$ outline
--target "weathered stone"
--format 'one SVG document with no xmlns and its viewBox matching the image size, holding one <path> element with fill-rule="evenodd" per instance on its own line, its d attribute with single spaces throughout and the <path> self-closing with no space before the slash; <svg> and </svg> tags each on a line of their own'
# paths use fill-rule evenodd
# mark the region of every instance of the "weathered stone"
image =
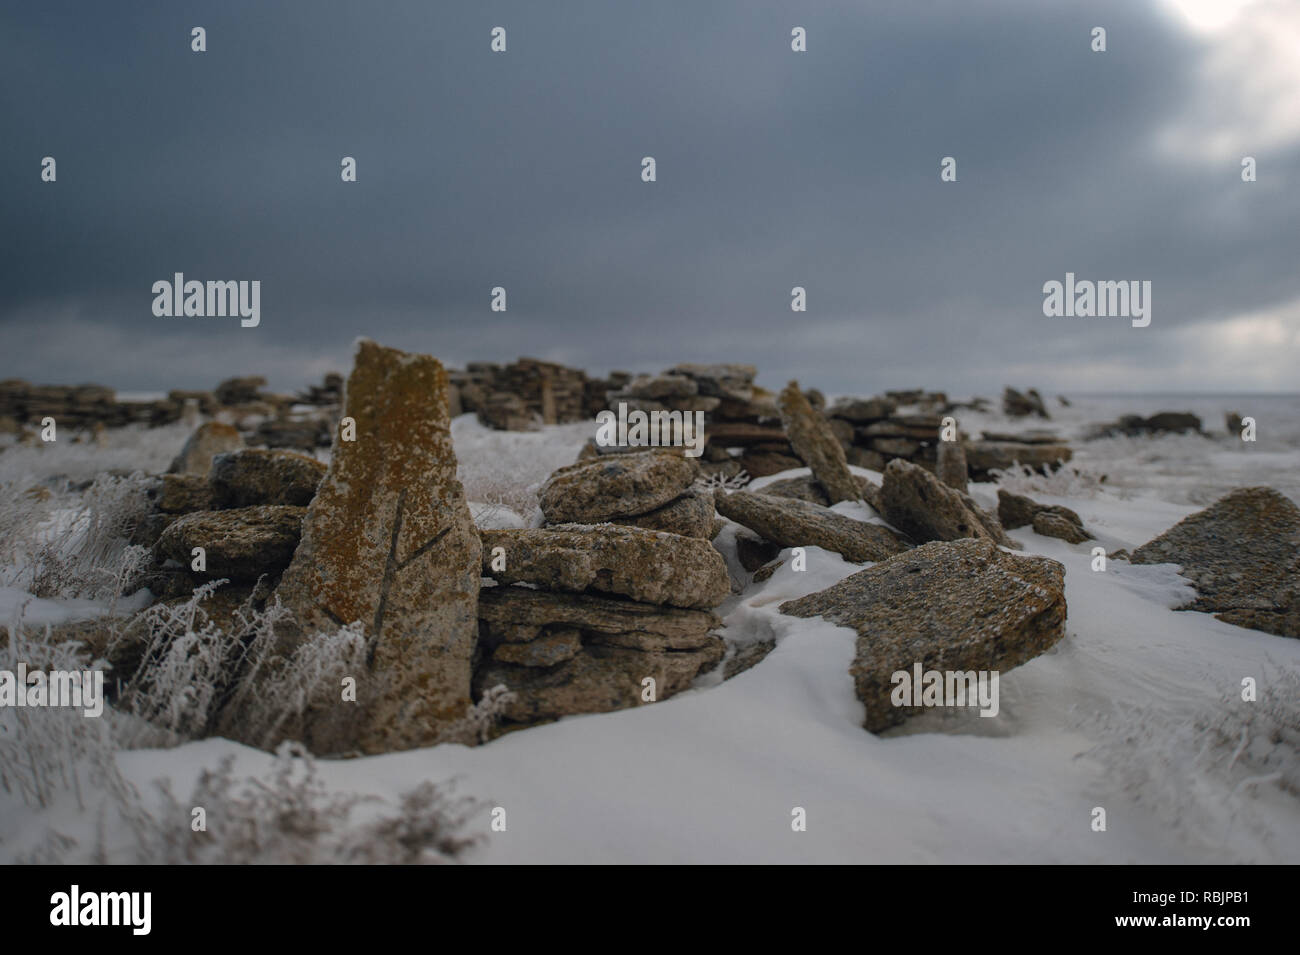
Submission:
<svg viewBox="0 0 1300 955">
<path fill-rule="evenodd" d="M 744 569 L 752 573 L 756 572 L 779 554 L 781 549 L 780 545 L 765 540 L 746 530 L 738 530 L 735 536 L 738 561 Z"/>
<path fill-rule="evenodd" d="M 826 491 L 832 503 L 860 498 L 858 486 L 848 467 L 843 448 L 820 412 L 814 408 L 800 390 L 797 382 L 791 381 L 781 393 L 778 401 L 786 434 L 795 452 Z"/>
<path fill-rule="evenodd" d="M 1300 638 L 1300 508 L 1280 492 L 1266 486 L 1236 489 L 1211 506 L 1190 516 L 1132 553 L 1132 564 L 1171 563 L 1181 565 L 1180 573 L 1194 583 L 1198 597 L 1184 609 L 1214 612 L 1224 621 L 1284 636 Z"/>
<path fill-rule="evenodd" d="M 586 646 L 609 646 L 640 650 L 646 652 L 660 652 L 709 649 L 716 646 L 720 638 L 712 633 L 667 636 L 642 632 L 631 632 L 627 633 L 589 633 L 586 640 Z"/>
<path fill-rule="evenodd" d="M 1008 387 L 1004 389 L 1003 402 L 1003 408 L 1005 415 L 1013 417 L 1024 417 L 1032 414 L 1044 418 L 1050 418 L 1040 395 L 1035 389 L 1030 389 L 1025 393 L 1021 393 L 1015 389 Z"/>
<path fill-rule="evenodd" d="M 213 457 L 219 453 L 236 450 L 244 447 L 244 441 L 240 434 L 233 426 L 216 421 L 203 424 L 189 437 L 169 467 L 169 473 L 196 474 L 206 476 L 210 468 Z"/>
<path fill-rule="evenodd" d="M 529 667 L 549 667 L 573 658 L 583 649 L 579 630 L 568 628 L 556 630 L 526 643 L 503 643 L 496 647 L 491 658 L 494 662 Z"/>
<path fill-rule="evenodd" d="M 1090 539 L 1090 535 L 1084 530 L 1077 518 L 1072 521 L 1067 515 L 1045 507 L 1034 515 L 1032 525 L 1035 532 L 1042 535 L 1065 540 L 1070 543 L 1082 543 Z"/>
<path fill-rule="evenodd" d="M 950 441 L 940 440 L 937 445 L 936 477 L 944 484 L 963 493 L 968 489 L 968 471 L 963 441 L 958 439 Z"/>
<path fill-rule="evenodd" d="M 592 590 L 625 596 L 637 601 L 691 608 L 709 608 L 719 605 L 731 592 L 724 558 L 707 540 L 611 524 L 593 526 L 563 525 L 540 529 L 482 530 L 482 573 L 504 584 L 527 583 L 547 589 L 577 592 Z M 503 553 L 505 570 L 494 570 L 495 553 Z"/>
<path fill-rule="evenodd" d="M 785 454 L 750 450 L 743 454 L 739 460 L 742 467 L 747 471 L 751 478 L 763 477 L 803 467 L 804 463 L 799 459 Z"/>
<path fill-rule="evenodd" d="M 449 429 L 446 373 L 438 360 L 361 341 L 346 389 L 345 415 L 356 420 L 356 441 L 335 441 L 331 463 L 307 513 L 302 542 L 278 590 L 282 600 L 297 616 L 305 634 L 335 630 L 342 624 L 363 621 L 369 649 L 368 691 L 360 703 L 307 714 L 305 740 L 314 752 L 383 752 L 433 743 L 446 722 L 462 715 L 470 701 L 470 662 L 476 638 L 476 601 L 480 578 L 480 544 L 460 482 Z"/>
<path fill-rule="evenodd" d="M 709 425 L 706 430 L 706 436 L 710 442 L 725 447 L 742 447 L 771 442 L 786 442 L 786 434 L 783 427 L 778 424 L 769 425 L 745 422 L 721 421 Z"/>
<path fill-rule="evenodd" d="M 259 400 L 259 390 L 266 385 L 266 378 L 259 376 L 247 376 L 227 379 L 221 382 L 214 391 L 215 398 L 220 405 L 231 406 L 250 403 Z"/>
<path fill-rule="evenodd" d="M 709 611 L 652 605 L 635 601 L 584 594 L 556 593 L 517 585 L 486 587 L 480 593 L 479 618 L 488 625 L 488 632 L 496 636 L 504 628 L 528 628 L 554 626 L 575 627 L 583 631 L 612 634 L 640 632 L 669 637 L 690 637 L 721 627 L 721 619 Z M 518 636 L 524 636 L 523 630 L 517 630 Z"/>
<path fill-rule="evenodd" d="M 1059 445 L 1063 443 L 1059 435 L 1053 432 L 1036 429 L 1032 429 L 1021 432 L 1012 433 L 1008 432 L 982 431 L 981 434 L 983 439 L 987 441 L 1000 442 L 1008 442 L 1018 444 L 1054 444 Z"/>
<path fill-rule="evenodd" d="M 1199 417 L 1189 412 L 1161 412 L 1146 418 L 1135 414 L 1121 416 L 1118 421 L 1093 428 L 1087 437 L 1091 439 L 1122 435 L 1137 436 L 1167 433 L 1202 432 L 1202 423 Z"/>
<path fill-rule="evenodd" d="M 775 640 L 761 640 L 736 647 L 732 654 L 723 661 L 723 679 L 728 680 L 751 668 L 763 660 L 775 647 Z"/>
<path fill-rule="evenodd" d="M 631 398 L 642 398 L 659 400 L 679 398 L 697 395 L 699 391 L 698 383 L 693 378 L 675 374 L 666 374 L 657 376 L 642 375 L 633 378 L 624 388 L 608 393 L 608 400 L 613 401 Z"/>
<path fill-rule="evenodd" d="M 1006 546 L 1012 546 L 994 517 L 987 514 L 968 496 L 941 483 L 935 476 L 912 462 L 894 460 L 885 468 L 880 497 L 882 516 L 892 525 L 916 541 L 953 540 L 964 538 L 984 538 Z"/>
<path fill-rule="evenodd" d="M 652 511 L 678 498 L 700 473 L 696 461 L 682 455 L 649 450 L 635 453 L 602 456 L 592 461 L 582 462 L 557 469 L 543 485 L 540 494 L 540 505 L 547 523 L 598 523 L 614 517 L 634 516 Z"/>
<path fill-rule="evenodd" d="M 228 578 L 232 580 L 255 580 L 263 574 L 277 574 L 287 567 L 299 542 L 305 512 L 305 508 L 288 506 L 256 506 L 229 510 L 196 512 L 183 515 L 170 522 L 160 535 L 154 549 L 159 558 L 176 560 L 187 567 L 191 566 L 193 547 L 203 547 L 205 552 L 206 574 L 209 578 Z"/>
<path fill-rule="evenodd" d="M 904 438 L 878 438 L 871 439 L 871 448 L 884 455 L 899 458 L 909 458 L 921 451 L 921 444 L 917 441 Z"/>
<path fill-rule="evenodd" d="M 999 488 L 998 493 L 998 516 L 1004 528 L 1011 529 L 1031 525 L 1035 514 L 1042 506 L 1027 496 L 1015 494 Z"/>
<path fill-rule="evenodd" d="M 772 481 L 760 488 L 753 488 L 754 493 L 767 494 L 779 497 L 793 498 L 828 507 L 831 502 L 825 489 L 811 474 Z M 861 499 L 870 483 L 865 477 L 853 476 L 857 492 L 857 499 Z"/>
<path fill-rule="evenodd" d="M 216 509 L 219 505 L 208 482 L 198 474 L 163 474 L 155 486 L 147 493 L 154 502 L 157 510 L 165 514 L 179 514 Z"/>
<path fill-rule="evenodd" d="M 637 527 L 645 529 L 707 540 L 711 540 L 714 535 L 713 529 L 716 518 L 712 495 L 702 489 L 691 489 L 675 500 L 662 507 L 642 515 L 614 518 L 613 523 Z"/>
<path fill-rule="evenodd" d="M 820 506 L 799 500 L 742 491 L 728 492 L 715 491 L 715 505 L 719 513 L 755 532 L 762 538 L 782 546 L 817 546 L 838 553 L 851 562 L 878 561 L 903 550 L 906 545 L 888 528 L 855 520 Z"/>
<path fill-rule="evenodd" d="M 877 471 L 882 471 L 888 462 L 882 453 L 871 449 L 854 446 L 846 452 L 847 463 L 852 466 Z"/>
<path fill-rule="evenodd" d="M 475 687 L 480 693 L 497 685 L 505 685 L 514 695 L 514 700 L 505 706 L 503 716 L 508 722 L 533 723 L 573 714 L 605 712 L 641 705 L 645 678 L 654 679 L 656 701 L 665 699 L 689 687 L 698 674 L 717 665 L 724 652 L 722 641 L 714 637 L 715 641 L 707 650 L 652 653 L 615 647 L 592 645 L 570 660 L 551 668 L 517 667 L 492 663 L 475 675 Z"/>
<path fill-rule="evenodd" d="M 753 393 L 753 380 L 756 374 L 756 366 L 740 364 L 706 364 L 682 363 L 669 370 L 664 374 L 685 376 L 695 380 L 699 393 L 703 395 L 747 401 L 751 400 Z"/>
<path fill-rule="evenodd" d="M 246 449 L 215 455 L 207 479 L 222 506 L 239 507 L 257 504 L 282 504 L 305 506 L 310 503 L 327 469 L 325 464 L 304 455 L 284 450 Z"/>
<path fill-rule="evenodd" d="M 855 435 L 854 427 L 850 422 L 840 418 L 826 418 L 826 422 L 832 433 L 846 453 L 852 446 Z"/>
<path fill-rule="evenodd" d="M 837 400 L 828 411 L 830 416 L 858 424 L 870 422 L 889 417 L 897 409 L 897 403 L 890 398 L 879 398 L 859 399 L 850 398 Z"/>
<path fill-rule="evenodd" d="M 970 476 L 977 479 L 985 476 L 994 470 L 1008 470 L 1018 465 L 1041 471 L 1055 470 L 1072 458 L 1072 450 L 1066 445 L 1028 444 L 994 441 L 973 441 L 965 449 Z"/>
<path fill-rule="evenodd" d="M 875 733 L 899 722 L 920 708 L 895 707 L 891 701 L 892 673 L 932 670 L 951 671 L 1008 670 L 1044 652 L 1063 637 L 1066 614 L 1063 565 L 1049 559 L 1007 554 L 987 540 L 968 540 L 929 543 L 855 574 L 821 592 L 780 604 L 780 612 L 800 617 L 819 617 L 857 631 L 856 654 L 850 670 L 858 697 L 866 709 L 865 727 Z"/>
<path fill-rule="evenodd" d="M 1081 543 L 1091 538 L 1077 513 L 1067 507 L 1042 505 L 1025 496 L 1014 494 L 999 488 L 998 495 L 998 517 L 1004 529 L 1031 525 L 1036 533 L 1066 540 L 1071 543 Z"/>
</svg>

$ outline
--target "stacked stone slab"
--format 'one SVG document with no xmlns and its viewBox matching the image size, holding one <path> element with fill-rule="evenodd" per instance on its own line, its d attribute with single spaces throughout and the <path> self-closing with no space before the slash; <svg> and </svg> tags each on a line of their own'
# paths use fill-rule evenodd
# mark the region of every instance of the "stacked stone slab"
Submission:
<svg viewBox="0 0 1300 955">
<path fill-rule="evenodd" d="M 698 463 L 675 447 L 591 456 L 555 471 L 542 486 L 538 500 L 547 525 L 576 523 L 587 524 L 615 523 L 709 540 L 716 533 L 713 500 L 707 492 L 693 485 L 701 475 Z"/>
<path fill-rule="evenodd" d="M 726 647 L 715 631 L 722 621 L 711 611 L 730 594 L 729 576 L 721 555 L 706 541 L 632 526 L 562 524 L 546 529 L 482 530 L 482 573 L 496 584 L 480 591 L 478 644 L 474 681 L 475 697 L 502 685 L 513 695 L 502 713 L 507 723 L 531 724 L 578 713 L 605 712 L 662 700 L 690 686 L 692 680 L 721 661 Z"/>
<path fill-rule="evenodd" d="M 1025 467 L 1044 473 L 1055 471 L 1072 459 L 1072 449 L 1060 438 L 1049 432 L 1031 430 L 1021 433 L 982 432 L 982 440 L 967 441 L 965 452 L 968 470 L 971 479 L 979 481 L 992 480 L 993 472 Z"/>
<path fill-rule="evenodd" d="M 525 357 L 508 365 L 480 362 L 470 363 L 464 371 L 450 372 L 450 381 L 457 393 L 457 403 L 462 411 L 476 413 L 484 425 L 500 430 L 532 430 L 540 424 L 571 423 L 589 418 L 591 404 L 603 390 L 598 384 L 592 385 L 584 372 L 556 363 Z"/>
<path fill-rule="evenodd" d="M 147 492 L 152 508 L 135 532 L 134 542 L 152 547 L 153 565 L 139 582 L 159 596 L 187 595 L 193 588 L 213 579 L 226 578 L 238 584 L 250 583 L 267 576 L 273 583 L 286 569 L 300 538 L 303 518 L 327 467 L 314 459 L 286 450 L 243 449 L 215 453 L 206 474 L 180 471 L 159 476 Z M 199 573 L 193 569 L 195 547 L 204 548 L 205 569 Z"/>
</svg>

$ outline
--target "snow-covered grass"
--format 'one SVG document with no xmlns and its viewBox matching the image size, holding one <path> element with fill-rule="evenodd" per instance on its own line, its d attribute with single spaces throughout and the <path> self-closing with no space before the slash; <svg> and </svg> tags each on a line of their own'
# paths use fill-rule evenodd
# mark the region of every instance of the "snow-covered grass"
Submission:
<svg viewBox="0 0 1300 955">
<path fill-rule="evenodd" d="M 1072 545 L 1020 528 L 1012 532 L 1026 550 L 1064 563 L 1069 614 L 1065 638 L 1050 651 L 1001 677 L 1001 712 L 993 720 L 954 711 L 931 711 L 880 737 L 864 732 L 848 669 L 856 636 L 848 629 L 779 614 L 779 603 L 826 587 L 861 568 L 819 548 L 808 548 L 808 571 L 794 572 L 789 558 L 767 581 L 748 585 L 720 608 L 730 643 L 777 642 L 763 662 L 725 683 L 707 675 L 689 693 L 632 710 L 567 718 L 470 748 L 457 743 L 363 759 L 315 762 L 321 793 L 373 795 L 392 808 L 425 779 L 454 779 L 479 802 L 465 809 L 462 833 L 482 839 L 471 859 L 486 862 L 1300 862 L 1300 691 L 1300 642 L 1224 624 L 1205 614 L 1175 611 L 1190 591 L 1172 567 L 1110 562 L 1104 573 L 1092 571 L 1091 543 Z M 1074 442 L 1079 475 L 1002 480 L 1046 503 L 1072 506 L 1107 549 L 1139 546 L 1230 486 L 1267 483 L 1298 496 L 1300 433 L 1286 416 L 1298 408 L 1295 398 L 1246 401 L 1108 398 L 1079 401 L 1047 424 L 1075 440 L 1091 422 L 1190 406 L 1214 429 L 1227 409 L 1255 415 L 1261 426 L 1258 447 L 1197 436 Z M 452 427 L 469 498 L 531 522 L 537 487 L 554 468 L 572 462 L 591 429 L 572 425 L 528 434 L 493 433 L 462 417 Z M 100 841 L 95 804 L 81 808 L 61 787 L 44 809 L 0 793 L 0 858 L 104 858 L 128 861 L 148 839 L 127 828 Z M 278 764 L 264 752 L 211 737 L 171 748 L 123 750 L 112 762 L 125 782 L 144 792 L 162 778 L 177 792 L 201 791 L 204 770 L 274 785 Z M 963 429 L 1015 430 L 1039 424 L 992 415 L 959 415 Z M 238 852 L 188 855 L 189 830 L 170 832 L 181 844 L 147 851 L 157 858 L 242 858 Z M 94 611 L 93 603 L 46 600 L 27 608 L 45 619 Z M 314 859 L 343 859 L 334 847 L 351 841 L 330 836 Z M 973 485 L 975 499 L 995 505 L 997 484 Z M 790 828 L 796 807 L 807 811 L 807 832 Z M 1096 807 L 1106 809 L 1107 831 L 1091 829 Z M 1257 702 L 1241 699 L 1246 677 L 1257 683 Z M 157 799 L 142 804 L 159 818 L 171 803 Z M 725 556 L 733 546 L 726 531 L 717 540 Z M 852 515 L 879 520 L 860 503 Z M 489 825 L 505 811 L 504 832 Z M 390 821 L 387 831 L 420 828 Z"/>
</svg>

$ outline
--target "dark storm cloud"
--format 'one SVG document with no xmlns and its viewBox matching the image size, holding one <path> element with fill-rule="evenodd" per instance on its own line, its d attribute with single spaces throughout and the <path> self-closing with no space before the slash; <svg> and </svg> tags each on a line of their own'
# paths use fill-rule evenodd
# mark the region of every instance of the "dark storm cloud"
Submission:
<svg viewBox="0 0 1300 955">
<path fill-rule="evenodd" d="M 770 385 L 795 375 L 832 392 L 921 384 L 988 393 L 1007 381 L 1075 388 L 1279 387 L 1215 356 L 1213 329 L 1234 316 L 1268 312 L 1300 297 L 1294 201 L 1263 181 L 1294 183 L 1300 156 L 1294 146 L 1267 154 L 1267 177 L 1244 187 L 1236 163 L 1177 162 L 1155 147 L 1156 131 L 1201 96 L 1197 73 L 1206 51 L 1159 8 L 1133 3 L 1015 3 L 419 3 L 23 4 L 0 13 L 0 94 L 6 141 L 0 152 L 5 274 L 0 293 L 0 373 L 42 381 L 98 380 L 126 389 L 208 386 L 231 373 L 260 372 L 286 388 L 343 365 L 358 334 L 438 355 L 452 364 L 533 354 L 587 367 L 656 370 L 681 360 L 750 360 Z M 1137 331 L 1121 319 L 1055 320 L 1042 316 L 1042 283 L 1070 270 L 1090 279 L 1151 279 L 1155 290 L 1153 326 Z M 262 280 L 262 323 L 153 317 L 151 284 L 179 270 L 189 278 Z M 939 183 L 939 159 L 957 157 L 958 183 Z M 809 312 L 789 312 L 791 286 L 808 288 Z M 790 27 L 808 28 L 809 53 L 790 52 Z M 1109 52 L 1089 51 L 1089 29 L 1107 26 Z M 489 52 L 489 29 L 507 27 L 509 52 Z M 508 288 L 509 312 L 489 312 L 489 290 Z M 43 155 L 58 159 L 58 183 L 38 181 Z M 357 158 L 359 182 L 340 182 L 339 159 Z M 190 53 L 189 29 L 206 27 L 208 52 Z M 657 158 L 658 183 L 639 181 L 643 155 Z"/>
</svg>

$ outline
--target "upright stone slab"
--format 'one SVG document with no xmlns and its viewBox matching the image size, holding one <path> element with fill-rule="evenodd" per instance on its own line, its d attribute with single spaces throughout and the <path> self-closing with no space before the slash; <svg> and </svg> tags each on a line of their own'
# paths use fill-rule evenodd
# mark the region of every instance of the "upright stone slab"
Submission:
<svg viewBox="0 0 1300 955">
<path fill-rule="evenodd" d="M 779 405 L 784 429 L 795 452 L 826 491 L 831 503 L 861 499 L 860 489 L 848 466 L 844 450 L 823 414 L 811 404 L 800 390 L 796 381 L 791 381 L 779 396 Z"/>
<path fill-rule="evenodd" d="M 310 714 L 303 734 L 315 753 L 384 752 L 434 743 L 445 723 L 461 716 L 470 701 L 471 658 L 477 634 L 477 604 L 480 576 L 480 544 L 460 482 L 450 432 L 446 373 L 439 361 L 362 341 L 347 385 L 343 416 L 355 419 L 355 442 L 335 437 L 331 464 L 309 508 L 301 543 L 277 593 L 299 619 L 303 637 L 358 620 L 365 624 L 370 672 L 358 676 L 358 703 L 341 703 Z"/>
</svg>

